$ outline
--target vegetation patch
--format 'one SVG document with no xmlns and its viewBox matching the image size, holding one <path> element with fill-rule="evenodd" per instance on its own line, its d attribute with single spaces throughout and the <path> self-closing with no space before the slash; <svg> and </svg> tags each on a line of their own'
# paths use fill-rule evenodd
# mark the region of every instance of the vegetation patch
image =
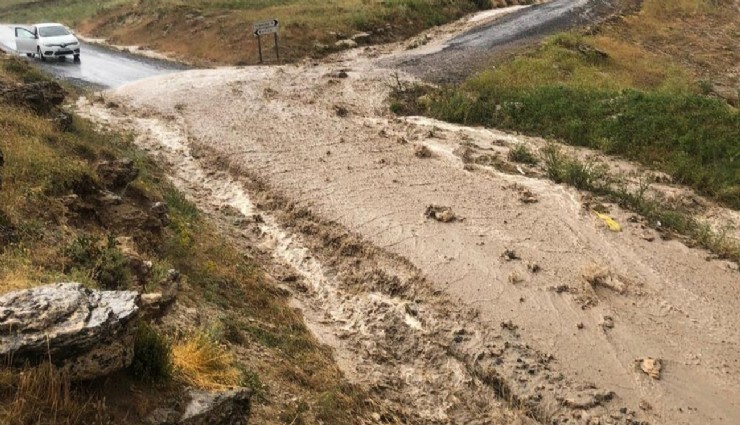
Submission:
<svg viewBox="0 0 740 425">
<path fill-rule="evenodd" d="M 197 388 L 208 390 L 221 390 L 234 387 L 242 383 L 242 372 L 236 365 L 233 355 L 206 334 L 199 334 L 194 337 L 188 338 L 173 347 L 174 364 L 178 378 L 188 385 Z"/>
<path fill-rule="evenodd" d="M 670 174 L 676 183 L 684 184 L 735 209 L 740 208 L 740 113 L 724 99 L 711 94 L 705 81 L 695 80 L 691 71 L 645 49 L 636 43 L 608 34 L 617 33 L 618 29 L 606 29 L 596 35 L 566 33 L 551 37 L 537 50 L 474 76 L 460 86 L 435 89 L 404 88 L 394 90 L 391 109 L 402 114 L 423 112 L 433 117 L 457 123 L 495 127 L 558 140 L 571 145 L 588 147 L 626 158 Z M 644 10 L 620 26 L 634 25 L 633 20 L 643 19 L 652 22 L 658 14 L 704 13 L 703 18 L 711 21 L 719 10 L 728 10 L 721 3 L 693 2 L 685 1 L 674 7 L 659 7 L 653 2 L 645 2 Z M 676 17 L 673 24 L 682 25 Z"/>
<path fill-rule="evenodd" d="M 172 377 L 173 365 L 171 346 L 168 340 L 149 325 L 143 322 L 138 325 L 134 348 L 134 358 L 129 370 L 133 377 L 143 382 L 151 384 L 159 384 L 167 382 Z"/>
<path fill-rule="evenodd" d="M 0 148 L 4 157 L 0 195 L 0 293 L 58 282 L 75 281 L 97 288 L 159 291 L 159 283 L 170 278 L 173 268 L 180 282 L 176 310 L 182 314 L 201 314 L 205 317 L 219 317 L 207 331 L 180 317 L 165 316 L 153 324 L 141 323 L 136 336 L 133 365 L 111 379 L 79 386 L 53 371 L 43 386 L 49 395 L 35 391 L 39 386 L 19 381 L 20 376 L 35 376 L 36 370 L 12 371 L 0 368 L 0 424 L 90 424 L 103 423 L 140 424 L 153 408 L 165 406 L 185 383 L 211 389 L 234 385 L 249 386 L 255 390 L 251 422 L 277 425 L 281 413 L 293 411 L 292 398 L 299 398 L 307 408 L 300 415 L 308 423 L 316 423 L 325 392 L 348 390 L 333 403 L 341 412 L 323 422 L 327 424 L 349 423 L 364 411 L 358 391 L 344 388 L 344 379 L 329 350 L 316 341 L 304 324 L 302 314 L 291 307 L 285 293 L 276 289 L 256 259 L 248 256 L 166 180 L 162 170 L 133 145 L 131 135 L 100 131 L 90 122 L 75 116 L 70 127 L 60 127 L 54 120 L 55 114 L 44 114 L 0 99 Z M 118 191 L 105 191 L 96 170 L 99 162 L 131 158 L 139 172 L 137 179 Z M 33 71 L 22 61 L 0 56 L 0 86 L 22 85 Z M 152 226 L 151 206 L 160 201 L 167 204 L 168 221 Z M 125 385 L 108 385 L 114 381 Z"/>
</svg>

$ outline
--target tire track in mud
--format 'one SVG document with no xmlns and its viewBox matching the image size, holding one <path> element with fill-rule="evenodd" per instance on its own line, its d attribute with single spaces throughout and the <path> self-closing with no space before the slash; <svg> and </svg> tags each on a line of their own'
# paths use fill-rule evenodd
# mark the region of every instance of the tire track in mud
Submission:
<svg viewBox="0 0 740 425">
<path fill-rule="evenodd" d="M 340 366 L 350 380 L 365 387 L 376 403 L 372 422 L 422 424 L 510 424 L 535 422 L 544 423 L 593 423 L 636 424 L 635 412 L 617 406 L 614 392 L 571 382 L 558 372 L 556 359 L 532 348 L 520 339 L 516 326 L 510 322 L 501 324 L 501 331 L 492 331 L 480 323 L 474 310 L 460 307 L 432 287 L 419 270 L 406 260 L 369 244 L 336 223 L 321 220 L 274 192 L 257 177 L 243 170 L 224 171 L 229 160 L 201 146 L 196 149 L 190 144 L 184 120 L 177 117 L 163 117 L 149 113 L 106 109 L 102 104 L 86 104 L 83 99 L 78 105 L 80 112 L 98 122 L 137 133 L 136 144 L 167 164 L 172 182 L 201 208 L 212 213 L 225 207 L 236 211 L 259 231 L 263 248 L 270 252 L 275 261 L 292 269 L 300 279 L 286 279 L 304 311 L 309 326 L 321 341 L 334 348 Z"/>
</svg>

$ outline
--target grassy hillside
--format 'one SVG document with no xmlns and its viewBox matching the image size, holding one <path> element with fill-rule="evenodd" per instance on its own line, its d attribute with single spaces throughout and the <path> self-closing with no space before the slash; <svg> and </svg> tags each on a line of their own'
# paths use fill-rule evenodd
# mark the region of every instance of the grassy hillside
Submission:
<svg viewBox="0 0 740 425">
<path fill-rule="evenodd" d="M 674 183 L 686 185 L 734 209 L 740 209 L 740 117 L 738 97 L 740 91 L 737 6 L 730 0 L 624 1 L 635 6 L 634 13 L 615 19 L 588 31 L 558 34 L 546 40 L 535 50 L 491 67 L 458 86 L 437 88 L 398 86 L 390 108 L 400 114 L 424 114 L 447 121 L 512 130 L 556 140 L 566 144 L 587 147 L 626 158 L 671 175 Z M 714 231 L 694 218 L 693 213 L 644 195 L 651 181 L 645 176 L 646 187 L 632 192 L 622 182 L 607 179 L 597 166 L 571 158 L 563 152 L 543 147 L 538 158 L 545 164 L 549 178 L 589 191 L 641 214 L 652 223 L 682 235 L 722 257 L 740 261 L 740 245 L 725 237 L 724 230 Z"/>
<path fill-rule="evenodd" d="M 60 110 L 55 107 L 43 108 L 27 102 L 25 96 L 0 96 L 0 147 L 5 161 L 0 170 L 0 293 L 50 283 L 73 280 L 95 288 L 153 290 L 172 268 L 181 274 L 181 288 L 177 301 L 181 314 L 166 317 L 154 327 L 143 326 L 137 340 L 136 357 L 132 368 L 110 380 L 77 386 L 46 365 L 20 373 L 0 367 L 0 424 L 140 424 L 149 412 L 177 395 L 183 385 L 211 389 L 241 384 L 255 389 L 252 422 L 268 424 L 289 423 L 348 423 L 361 412 L 356 389 L 346 384 L 327 347 L 320 346 L 307 329 L 299 312 L 290 306 L 285 292 L 278 290 L 257 261 L 243 254 L 243 249 L 228 241 L 214 224 L 169 184 L 162 171 L 123 134 L 100 132 L 90 123 L 73 115 L 72 121 L 59 119 Z M 35 83 L 49 84 L 24 62 L 0 55 L 0 93 L 20 90 L 36 94 Z M 130 157 L 140 174 L 133 182 L 110 193 L 102 191 L 106 183 L 96 170 L 98 162 Z M 169 206 L 169 223 L 155 224 L 148 215 L 152 204 L 163 200 Z M 203 312 L 204 322 L 182 320 L 182 310 Z M 134 257 L 152 262 L 151 271 L 143 274 Z"/>
<path fill-rule="evenodd" d="M 83 0 L 60 0 L 52 3 L 33 0 L 11 0 L 0 7 L 0 21 L 30 22 L 41 20 L 56 20 L 77 27 L 84 33 L 105 37 L 118 44 L 146 46 L 158 50 L 175 54 L 190 60 L 238 64 L 256 63 L 257 47 L 252 32 L 251 22 L 264 19 L 277 19 L 281 21 L 282 55 L 284 60 L 293 60 L 310 55 L 320 55 L 336 50 L 335 42 L 361 32 L 367 32 L 370 36 L 359 40 L 360 45 L 400 39 L 413 35 L 426 28 L 445 23 L 477 10 L 510 4 L 520 4 L 534 2 L 530 0 L 198 0 L 189 1 L 169 0 L 105 0 L 94 2 Z"/>
<path fill-rule="evenodd" d="M 696 0 L 673 2 L 646 0 L 639 12 L 603 26 L 592 34 L 566 33 L 549 38 L 537 50 L 474 76 L 460 86 L 437 90 L 425 104 L 425 112 L 441 119 L 468 124 L 479 124 L 558 139 L 568 144 L 593 148 L 628 158 L 671 174 L 677 183 L 683 183 L 736 209 L 740 208 L 740 114 L 736 108 L 738 84 L 737 68 L 740 58 L 736 43 L 738 34 L 736 6 L 731 2 Z"/>
</svg>

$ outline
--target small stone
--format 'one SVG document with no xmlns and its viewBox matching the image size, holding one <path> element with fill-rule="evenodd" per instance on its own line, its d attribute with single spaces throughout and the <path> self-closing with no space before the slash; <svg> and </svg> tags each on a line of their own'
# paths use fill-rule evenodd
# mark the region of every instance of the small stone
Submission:
<svg viewBox="0 0 740 425">
<path fill-rule="evenodd" d="M 193 390 L 190 391 L 190 401 L 187 405 L 183 414 L 177 422 L 178 425 L 247 425 L 251 409 L 251 390 L 247 388 L 239 388 L 233 390 L 217 393 L 211 393 L 203 391 Z"/>
<path fill-rule="evenodd" d="M 614 321 L 612 317 L 610 316 L 604 316 L 601 325 L 604 330 L 610 329 L 614 328 Z"/>
<path fill-rule="evenodd" d="M 521 259 L 518 254 L 513 250 L 507 249 L 503 252 L 502 256 L 505 260 L 510 261 L 519 260 Z"/>
<path fill-rule="evenodd" d="M 643 372 L 652 378 L 656 380 L 661 380 L 662 365 L 662 361 L 651 357 L 647 357 L 636 361 L 639 362 L 640 368 Z"/>
<path fill-rule="evenodd" d="M 431 150 L 424 145 L 416 145 L 414 149 L 414 155 L 418 158 L 428 158 L 432 157 L 432 153 Z"/>
<path fill-rule="evenodd" d="M 433 219 L 440 222 L 447 223 L 451 222 L 456 220 L 456 215 L 453 213 L 451 208 L 442 206 L 431 205 L 427 207 L 427 208 L 424 214 L 425 218 Z"/>
</svg>

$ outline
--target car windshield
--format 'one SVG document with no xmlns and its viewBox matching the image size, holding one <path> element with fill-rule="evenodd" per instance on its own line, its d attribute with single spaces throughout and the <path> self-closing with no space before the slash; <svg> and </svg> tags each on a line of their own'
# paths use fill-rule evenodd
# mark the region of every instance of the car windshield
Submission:
<svg viewBox="0 0 740 425">
<path fill-rule="evenodd" d="M 44 37 L 52 37 L 68 35 L 71 33 L 67 29 L 62 26 L 49 26 L 47 27 L 42 27 L 38 28 L 39 36 Z"/>
</svg>

